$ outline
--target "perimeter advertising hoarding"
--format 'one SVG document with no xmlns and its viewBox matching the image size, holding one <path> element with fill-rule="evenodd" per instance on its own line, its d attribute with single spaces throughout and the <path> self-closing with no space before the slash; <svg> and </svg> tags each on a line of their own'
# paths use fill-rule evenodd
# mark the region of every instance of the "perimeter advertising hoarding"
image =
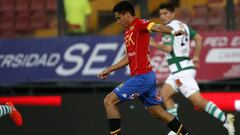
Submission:
<svg viewBox="0 0 240 135">
<path fill-rule="evenodd" d="M 59 38 L 37 39 L 28 39 L 6 40 L 1 40 L 0 43 L 0 84 L 5 85 L 26 82 L 35 82 L 58 81 L 99 81 L 96 76 L 96 74 L 103 70 L 106 66 L 112 64 L 122 57 L 124 51 L 124 47 L 120 36 L 111 37 L 91 36 L 87 36 L 85 37 L 67 37 Z M 110 77 L 110 80 L 115 81 L 121 81 L 124 79 L 128 78 L 129 71 L 125 68 Z"/>
<path fill-rule="evenodd" d="M 123 41 L 121 36 L 83 36 L 81 37 L 67 37 L 59 38 L 35 39 L 0 40 L 0 85 L 5 85 L 28 82 L 65 81 L 101 81 L 95 76 L 106 67 L 118 61 L 124 53 L 124 48 Z M 227 33 L 202 33 L 203 39 L 203 46 L 200 64 L 202 64 L 198 70 L 197 79 L 199 81 L 209 81 L 220 80 L 226 78 L 235 78 L 240 76 L 240 32 L 229 32 Z M 152 58 L 151 60 L 159 82 L 163 82 L 169 74 L 169 72 L 165 58 L 165 56 L 162 52 L 152 48 L 151 51 Z M 129 70 L 127 67 L 112 74 L 108 80 L 109 81 L 114 81 L 121 82 L 129 78 Z M 192 41 L 192 46 L 195 44 Z"/>
</svg>

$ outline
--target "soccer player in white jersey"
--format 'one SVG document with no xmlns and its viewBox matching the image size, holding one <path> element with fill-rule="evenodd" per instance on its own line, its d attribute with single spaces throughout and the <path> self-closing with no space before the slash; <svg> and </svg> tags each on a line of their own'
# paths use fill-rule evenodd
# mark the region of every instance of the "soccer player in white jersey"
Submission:
<svg viewBox="0 0 240 135">
<path fill-rule="evenodd" d="M 163 44 L 159 44 L 152 40 L 151 45 L 167 53 L 167 60 L 171 73 L 165 82 L 160 92 L 163 100 L 164 101 L 164 105 L 168 112 L 172 114 L 173 116 L 177 116 L 177 106 L 174 102 L 172 98 L 175 93 L 181 92 L 193 105 L 198 107 L 203 110 L 204 110 L 212 116 L 223 122 L 223 126 L 228 130 L 229 135 L 234 135 L 235 130 L 234 127 L 234 115 L 230 114 L 226 114 L 220 109 L 212 102 L 205 99 L 200 94 L 198 85 L 195 79 L 196 70 L 199 66 L 199 59 L 201 47 L 202 39 L 200 35 L 194 30 L 186 24 L 178 20 L 174 20 L 175 16 L 174 7 L 169 3 L 164 3 L 159 6 L 159 16 L 163 23 L 173 28 L 174 31 L 183 30 L 187 33 L 185 35 L 177 36 L 170 34 L 163 34 Z M 196 43 L 193 57 L 192 60 L 189 56 L 190 52 L 190 41 L 192 38 Z M 169 135 L 174 135 L 174 132 L 169 132 Z"/>
</svg>

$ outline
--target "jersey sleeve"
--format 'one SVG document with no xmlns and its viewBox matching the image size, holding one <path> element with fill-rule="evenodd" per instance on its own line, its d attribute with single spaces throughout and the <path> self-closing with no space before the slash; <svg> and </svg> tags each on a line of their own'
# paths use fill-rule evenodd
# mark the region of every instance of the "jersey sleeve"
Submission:
<svg viewBox="0 0 240 135">
<path fill-rule="evenodd" d="M 193 39 L 197 34 L 197 32 L 193 29 L 190 27 L 189 26 L 190 39 Z"/>
<path fill-rule="evenodd" d="M 174 36 L 172 34 L 168 34 L 164 33 L 163 34 L 162 40 L 164 45 L 173 45 L 174 40 Z"/>
<path fill-rule="evenodd" d="M 138 24 L 138 29 L 141 31 L 151 32 L 151 29 L 154 24 L 154 23 L 149 21 L 145 19 L 140 19 L 140 20 Z"/>
</svg>

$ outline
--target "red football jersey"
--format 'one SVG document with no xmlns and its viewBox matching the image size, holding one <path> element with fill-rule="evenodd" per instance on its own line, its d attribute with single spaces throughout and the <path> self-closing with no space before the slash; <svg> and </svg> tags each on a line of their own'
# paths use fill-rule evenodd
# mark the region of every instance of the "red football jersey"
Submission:
<svg viewBox="0 0 240 135">
<path fill-rule="evenodd" d="M 126 47 L 129 64 L 131 76 L 148 73 L 148 72 L 152 71 L 152 67 L 150 63 L 149 45 L 149 41 L 150 35 L 149 30 L 153 24 L 154 23 L 151 23 L 147 20 L 136 18 L 131 24 L 130 26 L 126 28 L 126 30 L 124 34 L 124 39 Z"/>
</svg>

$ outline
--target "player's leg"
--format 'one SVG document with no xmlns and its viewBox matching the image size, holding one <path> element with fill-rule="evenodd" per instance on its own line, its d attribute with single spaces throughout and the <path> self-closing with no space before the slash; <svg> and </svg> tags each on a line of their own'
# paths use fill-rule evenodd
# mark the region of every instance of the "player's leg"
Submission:
<svg viewBox="0 0 240 135">
<path fill-rule="evenodd" d="M 172 114 L 173 116 L 177 117 L 177 111 L 178 105 L 176 104 L 175 103 L 172 97 L 173 97 L 174 94 L 176 94 L 176 91 L 174 91 L 171 85 L 166 83 L 165 83 L 162 88 L 162 89 L 159 90 L 163 101 L 163 103 L 168 113 Z"/>
<path fill-rule="evenodd" d="M 178 92 L 178 87 L 175 80 L 175 77 L 172 73 L 166 80 L 162 88 L 162 89 L 159 90 L 162 98 L 163 100 L 164 105 L 167 111 L 171 114 L 176 117 L 178 116 L 177 111 L 178 105 L 176 104 L 175 103 L 172 97 Z"/>
<path fill-rule="evenodd" d="M 199 87 L 194 77 L 195 77 L 195 72 L 196 71 L 192 70 L 187 71 L 187 70 L 179 77 L 178 81 L 181 85 L 178 87 L 181 93 L 187 98 L 188 98 L 193 105 L 198 107 L 203 110 L 204 110 L 212 116 L 223 122 L 228 131 L 230 135 L 234 135 L 235 130 L 234 127 L 233 123 L 234 119 L 234 116 L 230 114 L 228 116 L 219 108 L 212 102 L 207 100 L 202 97 L 199 91 Z"/>
<path fill-rule="evenodd" d="M 169 128 L 169 129 L 173 131 L 178 135 L 182 134 L 183 135 L 188 135 L 190 134 L 183 126 L 178 120 L 178 119 L 167 112 L 159 105 L 152 105 L 147 108 L 147 109 L 151 115 L 155 118 L 162 120 Z"/>
<path fill-rule="evenodd" d="M 116 88 L 111 93 L 106 96 L 104 100 L 104 104 L 107 115 L 107 117 L 109 121 L 109 126 L 111 135 L 120 135 L 121 129 L 121 118 L 117 105 L 118 103 L 133 99 L 134 99 L 135 96 L 139 96 L 142 88 L 140 87 L 144 87 L 143 82 L 144 84 L 144 75 L 140 75 L 142 76 L 134 77 L 133 77 L 128 80 L 123 84 L 120 85 Z"/>
<path fill-rule="evenodd" d="M 162 107 L 162 106 L 159 105 L 161 101 L 157 100 L 159 99 L 155 97 L 157 96 L 152 96 L 154 95 L 153 93 L 155 92 L 152 92 L 152 94 L 147 93 L 146 95 L 141 95 L 140 97 L 141 101 L 142 101 L 149 112 L 153 117 L 158 119 L 162 121 L 168 126 L 170 130 L 174 131 L 174 134 L 176 135 L 180 135 L 180 134 L 184 135 L 188 135 L 190 134 L 183 126 L 178 120 L 177 118 L 173 116 L 169 113 L 165 111 Z"/>
<path fill-rule="evenodd" d="M 166 111 L 176 118 L 178 119 L 178 115 L 177 111 L 178 107 L 178 104 L 175 103 L 172 97 L 173 97 L 174 94 L 176 94 L 176 91 L 174 91 L 171 85 L 166 83 L 165 83 L 160 91 L 162 99 L 163 99 L 163 103 L 165 107 Z M 177 134 L 173 131 L 171 131 L 167 134 L 170 135 L 175 135 Z"/>
<path fill-rule="evenodd" d="M 0 117 L 2 117 L 8 114 L 10 115 L 10 117 L 14 123 L 18 126 L 21 126 L 23 123 L 22 117 L 20 113 L 19 113 L 11 102 L 7 102 L 6 105 L 0 105 Z"/>
<path fill-rule="evenodd" d="M 12 107 L 7 105 L 0 105 L 0 117 L 2 117 L 6 115 L 11 113 L 12 111 Z"/>
<path fill-rule="evenodd" d="M 198 107 L 199 109 L 204 110 L 211 115 L 223 122 L 225 121 L 226 117 L 225 118 L 225 113 L 220 109 L 213 103 L 203 98 L 199 92 L 196 92 L 194 93 L 190 96 L 188 98 L 193 105 Z"/>
<path fill-rule="evenodd" d="M 224 123 L 224 127 L 228 130 L 229 134 L 230 135 L 234 135 L 235 131 L 234 124 L 234 115 L 230 114 L 227 114 L 227 116 L 225 112 L 224 112 L 212 102 L 207 100 L 208 99 L 204 99 L 199 92 L 195 92 L 195 93 L 188 97 L 188 98 L 194 106 L 196 106 L 203 110 L 204 110 L 209 114 Z"/>
<path fill-rule="evenodd" d="M 120 135 L 121 125 L 121 116 L 119 111 L 117 105 L 120 101 L 117 96 L 114 92 L 109 93 L 105 98 L 104 101 L 104 105 L 107 117 L 109 123 L 110 133 L 112 135 Z"/>
<path fill-rule="evenodd" d="M 139 98 L 141 98 L 140 99 L 147 109 L 152 116 L 163 121 L 169 128 L 178 134 L 182 133 L 183 135 L 188 134 L 188 133 L 181 123 L 173 116 L 167 112 L 160 106 L 161 100 L 160 96 L 158 94 L 156 87 L 156 80 L 154 72 L 153 74 L 149 74 L 145 79 L 144 84 L 142 88 L 142 92 Z"/>
<path fill-rule="evenodd" d="M 156 95 L 154 97 L 155 92 L 153 90 L 150 95 L 150 93 L 147 93 L 140 96 L 140 100 L 142 101 L 149 112 L 153 117 L 163 121 L 169 128 L 171 130 L 175 132 L 173 133 L 178 135 L 182 134 L 184 135 L 189 134 L 189 133 L 178 120 L 177 118 L 173 116 L 169 113 L 165 111 L 162 107 L 162 106 L 159 105 L 161 101 L 158 99 Z"/>
</svg>

